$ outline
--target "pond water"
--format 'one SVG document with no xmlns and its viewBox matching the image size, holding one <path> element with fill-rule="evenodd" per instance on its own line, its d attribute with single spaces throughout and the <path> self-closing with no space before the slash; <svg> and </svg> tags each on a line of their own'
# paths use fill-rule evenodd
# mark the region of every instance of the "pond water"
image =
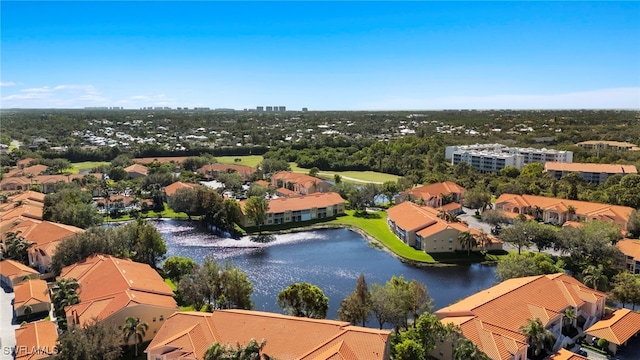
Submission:
<svg viewBox="0 0 640 360">
<path fill-rule="evenodd" d="M 393 276 L 403 275 L 408 280 L 415 279 L 425 284 L 434 302 L 435 310 L 442 307 L 496 284 L 495 267 L 477 264 L 467 266 L 418 268 L 404 263 L 384 250 L 373 247 L 360 235 L 347 229 L 331 229 L 276 235 L 274 241 L 267 243 L 253 242 L 247 237 L 238 240 L 218 237 L 197 226 L 195 222 L 175 220 L 153 220 L 153 224 L 159 230 L 167 244 L 168 251 L 167 256 L 175 255 L 189 257 L 200 263 L 208 256 L 212 256 L 220 262 L 231 262 L 246 272 L 254 286 L 253 299 L 256 310 L 281 313 L 282 309 L 277 304 L 277 294 L 293 282 L 309 282 L 321 288 L 330 301 L 327 319 L 337 318 L 337 313 L 341 300 L 354 290 L 358 276 L 363 273 L 369 286 L 375 282 L 383 284 Z"/>
</svg>

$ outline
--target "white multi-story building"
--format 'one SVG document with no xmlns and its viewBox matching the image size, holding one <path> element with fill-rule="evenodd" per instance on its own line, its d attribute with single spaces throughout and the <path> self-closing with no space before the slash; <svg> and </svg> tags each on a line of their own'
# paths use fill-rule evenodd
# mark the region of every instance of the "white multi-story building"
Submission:
<svg viewBox="0 0 640 360">
<path fill-rule="evenodd" d="M 452 166 L 462 162 L 467 162 L 480 172 L 497 172 L 507 166 L 514 166 L 519 169 L 530 163 L 538 162 L 544 165 L 547 162 L 564 162 L 571 163 L 573 159 L 573 153 L 570 151 L 563 151 L 552 149 L 545 149 L 508 147 L 501 144 L 476 144 L 472 145 L 452 146 L 446 147 L 445 154 L 445 158 L 451 161 Z"/>
</svg>

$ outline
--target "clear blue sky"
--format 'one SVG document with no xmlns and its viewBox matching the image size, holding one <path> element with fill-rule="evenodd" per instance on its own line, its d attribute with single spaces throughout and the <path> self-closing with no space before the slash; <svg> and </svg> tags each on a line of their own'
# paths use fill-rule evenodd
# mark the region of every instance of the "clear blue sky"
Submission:
<svg viewBox="0 0 640 360">
<path fill-rule="evenodd" d="M 1 107 L 42 108 L 46 107 L 69 108 L 92 106 L 122 106 L 135 109 L 144 106 L 254 108 L 259 105 L 281 105 L 294 110 L 305 106 L 312 110 L 502 108 L 640 108 L 640 2 L 232 2 L 2 2 L 1 6 Z"/>
</svg>

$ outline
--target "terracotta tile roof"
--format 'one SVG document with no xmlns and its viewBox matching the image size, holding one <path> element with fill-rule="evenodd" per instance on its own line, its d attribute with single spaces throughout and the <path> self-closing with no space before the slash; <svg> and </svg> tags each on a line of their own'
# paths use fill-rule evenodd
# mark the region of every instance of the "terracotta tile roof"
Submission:
<svg viewBox="0 0 640 360">
<path fill-rule="evenodd" d="M 0 210 L 0 218 L 5 219 L 13 219 L 19 217 L 24 217 L 41 220 L 43 215 L 43 206 L 38 204 L 28 203 L 17 207 L 12 204 L 5 204 Z"/>
<path fill-rule="evenodd" d="M 56 325 L 50 321 L 38 321 L 25 324 L 15 330 L 16 342 L 16 359 L 27 360 L 43 359 L 55 354 L 55 346 L 57 345 L 58 335 Z"/>
<path fill-rule="evenodd" d="M 132 159 L 133 162 L 141 164 L 146 165 L 150 164 L 154 162 L 165 163 L 175 163 L 176 165 L 180 165 L 183 161 L 187 159 L 189 157 L 184 156 L 182 157 L 154 157 L 140 158 L 136 158 Z"/>
<path fill-rule="evenodd" d="M 100 321 L 127 307 L 133 307 L 137 305 L 150 305 L 165 308 L 174 308 L 177 312 L 178 308 L 174 298 L 165 294 L 157 294 L 132 290 L 125 290 L 125 291 L 99 298 L 87 300 L 83 300 L 78 304 L 65 307 L 66 316 L 76 318 L 75 323 L 82 324 L 92 321 L 94 318 Z"/>
<path fill-rule="evenodd" d="M 633 336 L 639 332 L 640 332 L 640 313 L 623 308 L 615 310 L 609 318 L 600 320 L 585 331 L 586 334 L 594 336 L 598 338 L 603 338 L 618 345 L 622 345 Z"/>
<path fill-rule="evenodd" d="M 135 197 L 120 195 L 121 194 L 117 194 L 115 195 L 111 195 L 109 198 L 108 203 L 111 204 L 118 201 L 122 201 L 125 206 L 127 206 L 132 203 L 135 198 Z M 98 204 L 105 205 L 107 204 L 107 200 L 104 198 L 98 198 L 94 201 Z"/>
<path fill-rule="evenodd" d="M 603 173 L 616 174 L 637 174 L 637 169 L 634 165 L 616 164 L 583 163 L 552 162 L 545 162 L 545 171 L 579 172 Z"/>
<path fill-rule="evenodd" d="M 164 188 L 165 194 L 168 196 L 172 196 L 178 190 L 184 188 L 188 188 L 192 189 L 197 187 L 201 185 L 199 184 L 191 183 L 187 183 L 179 181 L 178 181 L 169 185 Z"/>
<path fill-rule="evenodd" d="M 46 195 L 42 193 L 34 191 L 28 190 L 29 191 L 24 191 L 13 195 L 8 197 L 8 202 L 29 201 L 43 204 Z"/>
<path fill-rule="evenodd" d="M 496 201 L 496 205 L 504 203 L 510 203 L 517 204 L 521 207 L 533 207 L 538 206 L 544 210 L 550 210 L 565 211 L 569 206 L 573 206 L 577 215 L 590 219 L 596 219 L 605 221 L 620 222 L 627 223 L 631 214 L 634 209 L 630 207 L 605 204 L 574 200 L 562 199 L 549 197 L 530 195 L 502 194 Z"/>
<path fill-rule="evenodd" d="M 299 194 L 294 191 L 290 190 L 286 188 L 281 187 L 276 190 L 276 193 L 280 195 L 281 196 L 288 196 L 286 197 L 298 196 Z"/>
<path fill-rule="evenodd" d="M 271 176 L 271 180 L 272 184 L 276 184 L 278 180 L 280 180 L 285 183 L 289 183 L 298 184 L 308 188 L 312 185 L 320 183 L 325 182 L 324 180 L 305 174 L 297 173 L 286 171 L 281 171 Z"/>
<path fill-rule="evenodd" d="M 270 183 L 264 180 L 258 180 L 254 182 L 254 184 L 264 187 L 269 187 L 270 185 Z"/>
<path fill-rule="evenodd" d="M 133 173 L 131 172 L 139 173 L 145 176 L 148 174 L 148 170 L 146 166 L 136 163 L 134 164 L 129 166 L 123 169 L 128 173 Z"/>
<path fill-rule="evenodd" d="M 215 164 L 204 165 L 195 172 L 199 173 L 204 174 L 208 172 L 213 172 L 224 173 L 230 171 L 228 170 L 234 171 L 240 174 L 246 178 L 250 177 L 256 170 L 255 168 L 243 165 L 231 164 L 227 164 L 217 163 Z"/>
<path fill-rule="evenodd" d="M 269 206 L 268 213 L 274 214 L 281 213 L 288 211 L 298 211 L 316 208 L 323 208 L 340 204 L 344 204 L 344 200 L 339 194 L 332 192 L 326 193 L 315 193 L 308 195 L 293 197 L 283 197 L 276 199 L 269 200 Z M 240 203 L 242 211 L 244 211 L 244 205 L 246 201 L 241 201 Z"/>
<path fill-rule="evenodd" d="M 640 240 L 634 240 L 625 238 L 617 242 L 616 246 L 624 255 L 633 257 L 635 261 L 640 261 Z"/>
<path fill-rule="evenodd" d="M 5 260 L 0 260 L 0 274 L 10 279 L 17 278 L 21 278 L 27 276 L 39 275 L 39 272 L 21 263 L 17 262 L 13 260 Z"/>
<path fill-rule="evenodd" d="M 435 183 L 418 187 L 404 192 L 401 194 L 410 194 L 423 199 L 423 200 L 428 201 L 429 199 L 443 195 L 455 193 L 460 194 L 464 194 L 466 191 L 466 189 L 460 186 L 455 183 L 450 181 Z"/>
<path fill-rule="evenodd" d="M 589 288 L 570 276 L 562 273 L 552 274 L 510 279 L 486 290 L 479 292 L 460 301 L 434 312 L 442 321 L 450 322 L 455 318 L 461 317 L 467 321 L 470 317 L 481 322 L 481 328 L 510 338 L 517 342 L 524 341 L 523 335 L 519 333 L 521 327 L 531 318 L 540 318 L 544 326 L 561 317 L 561 313 L 569 306 L 577 308 L 586 303 L 594 303 L 607 295 Z M 481 338 L 466 326 L 462 326 L 463 334 L 479 346 L 482 351 L 501 355 L 493 359 L 507 359 L 504 352 L 489 348 L 485 350 L 488 338 Z"/>
<path fill-rule="evenodd" d="M 49 168 L 45 165 L 40 164 L 36 164 L 28 167 L 26 167 L 23 169 L 14 169 L 6 173 L 5 176 L 10 177 L 22 177 L 28 175 L 26 174 L 31 174 L 35 176 L 39 175 L 45 171 Z"/>
<path fill-rule="evenodd" d="M 205 351 L 214 342 L 225 344 L 246 344 L 253 338 L 259 341 L 265 338 L 266 342 L 264 353 L 279 359 L 383 359 L 390 331 L 370 329 L 352 326 L 345 322 L 304 318 L 263 312 L 242 310 L 218 310 L 212 313 L 179 312 L 168 318 L 148 347 L 146 353 L 170 355 L 168 359 L 191 357 L 202 359 Z"/>
<path fill-rule="evenodd" d="M 30 164 L 30 163 L 36 159 L 32 158 L 29 157 L 29 158 L 22 159 L 17 161 L 17 165 L 25 165 L 25 166 Z"/>
<path fill-rule="evenodd" d="M 77 234 L 84 232 L 84 230 L 70 225 L 66 225 L 47 221 L 43 221 L 38 223 L 33 223 L 27 228 L 23 227 L 21 235 L 26 240 L 34 243 L 33 250 L 38 249 L 44 250 L 49 256 L 53 256 L 56 247 L 61 241 L 74 236 Z"/>
<path fill-rule="evenodd" d="M 15 297 L 14 310 L 26 305 L 33 305 L 39 303 L 52 303 L 46 281 L 42 280 L 28 280 L 14 287 Z"/>
<path fill-rule="evenodd" d="M 561 348 L 559 351 L 553 354 L 549 357 L 549 360 L 588 360 L 588 358 L 582 356 L 565 349 Z"/>
<path fill-rule="evenodd" d="M 437 208 L 437 210 L 443 210 L 449 212 L 463 208 L 462 207 L 462 205 L 458 203 L 452 202 L 454 203 L 449 203 L 444 205 Z"/>
<path fill-rule="evenodd" d="M 462 223 L 448 222 L 438 217 L 439 211 L 429 206 L 420 206 L 409 201 L 406 201 L 387 209 L 387 215 L 391 220 L 395 222 L 397 226 L 409 232 L 414 232 L 423 237 L 427 237 L 437 233 L 446 229 L 455 229 L 459 231 L 465 231 L 469 230 L 467 226 Z"/>
<path fill-rule="evenodd" d="M 173 298 L 173 292 L 156 271 L 146 264 L 134 262 L 128 259 L 121 259 L 106 255 L 94 255 L 84 260 L 64 268 L 58 278 L 75 278 L 81 286 L 79 293 L 81 302 L 97 299 L 129 290 L 145 293 L 161 295 Z"/>
</svg>

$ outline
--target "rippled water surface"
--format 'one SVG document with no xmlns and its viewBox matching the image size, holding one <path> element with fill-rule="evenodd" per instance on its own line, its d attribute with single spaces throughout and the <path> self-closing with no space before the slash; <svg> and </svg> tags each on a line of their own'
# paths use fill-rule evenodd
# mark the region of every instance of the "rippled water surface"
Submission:
<svg viewBox="0 0 640 360">
<path fill-rule="evenodd" d="M 176 255 L 189 257 L 201 263 L 208 254 L 221 262 L 230 261 L 245 271 L 254 285 L 253 299 L 256 310 L 282 312 L 276 301 L 278 292 L 295 282 L 308 282 L 319 286 L 330 299 L 328 318 L 337 318 L 337 311 L 341 300 L 354 290 L 358 274 L 364 273 L 368 284 L 375 282 L 384 283 L 394 275 L 403 275 L 407 280 L 415 279 L 427 285 L 428 291 L 435 301 L 435 309 L 443 307 L 478 291 L 492 286 L 495 282 L 495 267 L 479 265 L 433 268 L 418 268 L 405 264 L 386 252 L 370 246 L 361 235 L 346 229 L 336 229 L 309 231 L 291 234 L 276 235 L 274 241 L 267 243 L 256 243 L 247 238 L 237 240 L 217 237 L 189 222 L 176 220 L 153 221 L 167 243 L 168 256 Z"/>
</svg>

